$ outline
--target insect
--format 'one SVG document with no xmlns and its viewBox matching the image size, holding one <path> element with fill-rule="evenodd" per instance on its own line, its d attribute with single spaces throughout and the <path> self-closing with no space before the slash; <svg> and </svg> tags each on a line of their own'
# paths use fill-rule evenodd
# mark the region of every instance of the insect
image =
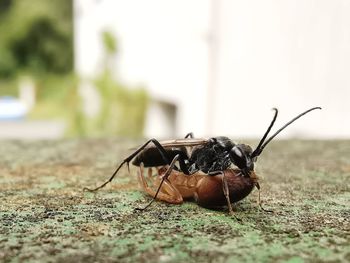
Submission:
<svg viewBox="0 0 350 263">
<path fill-rule="evenodd" d="M 292 123 L 304 115 L 321 107 L 314 107 L 301 113 L 285 124 L 266 140 L 277 118 L 278 110 L 274 108 L 274 116 L 264 135 L 254 150 L 248 144 L 236 144 L 227 137 L 224 136 L 214 137 L 208 139 L 194 138 L 192 133 L 187 134 L 184 139 L 179 139 L 164 141 L 159 141 L 155 139 L 150 139 L 129 156 L 123 160 L 108 180 L 98 187 L 93 189 L 83 188 L 87 191 L 97 191 L 112 181 L 123 165 L 127 164 L 128 170 L 131 160 L 133 165 L 147 167 L 154 167 L 167 166 L 166 170 L 163 174 L 157 190 L 153 196 L 152 201 L 143 209 L 146 209 L 157 197 L 164 183 L 172 173 L 173 170 L 180 172 L 190 177 L 199 172 L 203 173 L 207 176 L 215 176 L 220 178 L 223 192 L 231 215 L 233 211 L 230 198 L 230 191 L 227 177 L 232 173 L 226 171 L 235 166 L 235 175 L 250 179 L 254 174 L 254 164 L 266 146 L 283 130 Z M 255 186 L 259 189 L 260 185 L 256 181 Z"/>
<path fill-rule="evenodd" d="M 165 179 L 162 187 L 157 195 L 157 199 L 163 201 L 173 204 L 181 204 L 185 200 L 195 200 L 200 205 L 207 208 L 220 207 L 226 205 L 227 203 L 222 186 L 222 179 L 218 176 L 209 176 L 200 172 L 195 173 L 190 176 L 188 176 L 181 172 L 173 170 L 166 180 Z M 223 171 L 227 180 L 228 190 L 231 203 L 237 202 L 249 195 L 258 182 L 258 179 L 254 172 L 251 172 L 249 177 L 240 176 L 240 169 L 228 169 Z M 158 176 L 153 176 L 152 168 L 148 168 L 148 176 L 153 182 L 153 186 L 159 187 L 162 178 L 165 174 L 167 170 L 166 165 L 158 169 Z M 156 193 L 152 187 L 149 187 L 146 179 L 144 175 L 144 168 L 141 164 L 138 178 L 144 191 L 153 197 Z M 258 203 L 263 210 L 260 200 L 260 190 L 259 195 Z"/>
</svg>

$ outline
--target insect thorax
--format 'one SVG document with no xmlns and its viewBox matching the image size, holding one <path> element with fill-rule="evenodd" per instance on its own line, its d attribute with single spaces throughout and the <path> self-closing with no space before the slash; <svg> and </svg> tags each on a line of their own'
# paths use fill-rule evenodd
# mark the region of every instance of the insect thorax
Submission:
<svg viewBox="0 0 350 263">
<path fill-rule="evenodd" d="M 193 150 L 190 160 L 194 165 L 193 169 L 195 168 L 200 170 L 205 173 L 210 174 L 208 173 L 219 171 L 223 171 L 230 167 L 232 163 L 231 162 L 228 149 L 224 148 L 219 144 L 215 142 L 209 141 L 207 144 L 197 147 Z"/>
</svg>

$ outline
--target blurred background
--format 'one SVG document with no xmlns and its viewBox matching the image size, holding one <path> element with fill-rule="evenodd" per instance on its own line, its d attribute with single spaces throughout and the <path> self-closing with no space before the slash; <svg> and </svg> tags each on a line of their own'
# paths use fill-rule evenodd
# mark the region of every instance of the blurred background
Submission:
<svg viewBox="0 0 350 263">
<path fill-rule="evenodd" d="M 102 137 L 107 136 L 167 138 L 182 137 L 190 131 L 199 137 L 225 135 L 234 138 L 261 138 L 272 117 L 271 107 L 277 107 L 280 111 L 277 128 L 302 111 L 314 106 L 322 106 L 323 110 L 311 113 L 288 128 L 280 137 L 284 138 L 337 139 L 350 137 L 350 125 L 347 118 L 350 113 L 350 2 L 346 0 L 264 0 L 236 1 L 232 0 L 4 0 L 0 0 L 0 138 L 23 139 L 53 139 L 67 137 Z"/>
</svg>

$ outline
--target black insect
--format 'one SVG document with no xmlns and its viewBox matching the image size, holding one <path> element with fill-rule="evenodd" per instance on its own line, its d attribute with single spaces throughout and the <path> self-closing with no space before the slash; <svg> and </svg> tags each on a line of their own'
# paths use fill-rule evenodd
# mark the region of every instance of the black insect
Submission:
<svg viewBox="0 0 350 263">
<path fill-rule="evenodd" d="M 112 181 L 122 166 L 126 163 L 129 169 L 129 163 L 133 160 L 132 164 L 136 166 L 153 167 L 167 166 L 167 170 L 165 173 L 153 199 L 145 208 L 149 206 L 157 197 L 163 183 L 173 170 L 181 172 L 189 176 L 198 172 L 201 172 L 210 176 L 214 176 L 222 174 L 223 190 L 231 214 L 233 212 L 230 200 L 228 186 L 224 171 L 233 167 L 241 172 L 237 174 L 247 179 L 254 171 L 254 164 L 259 156 L 270 141 L 274 138 L 284 129 L 299 118 L 313 110 L 322 109 L 319 107 L 314 107 L 300 114 L 285 124 L 271 136 L 266 140 L 268 135 L 276 120 L 279 111 L 274 107 L 274 116 L 267 130 L 254 151 L 248 144 L 236 144 L 228 138 L 223 136 L 215 137 L 207 139 L 198 139 L 194 138 L 192 133 L 187 134 L 184 139 L 179 139 L 159 142 L 157 139 L 150 139 L 133 153 L 122 161 L 108 181 L 94 189 L 84 188 L 84 190 L 91 191 L 96 191 Z M 257 182 L 255 187 L 260 188 Z"/>
</svg>

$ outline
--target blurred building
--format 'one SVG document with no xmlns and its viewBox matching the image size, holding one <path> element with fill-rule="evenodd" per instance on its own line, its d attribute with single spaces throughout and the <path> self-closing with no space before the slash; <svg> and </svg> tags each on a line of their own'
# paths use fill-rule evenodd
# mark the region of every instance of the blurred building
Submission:
<svg viewBox="0 0 350 263">
<path fill-rule="evenodd" d="M 145 86 L 151 95 L 152 103 L 148 113 L 146 129 L 146 136 L 153 137 L 182 136 L 191 131 L 197 136 L 224 135 L 235 137 L 261 137 L 272 117 L 271 107 L 280 108 L 278 127 L 298 113 L 312 106 L 323 106 L 323 111 L 312 113 L 286 130 L 281 136 L 315 138 L 333 138 L 350 137 L 350 125 L 346 121 L 346 116 L 350 115 L 350 107 L 348 101 L 350 97 L 350 15 L 350 2 L 345 0 L 332 1 L 290 0 L 283 1 L 273 0 L 262 1 L 202 0 L 75 0 L 75 70 L 87 80 L 99 72 L 103 58 L 101 35 L 105 29 L 114 33 L 118 40 L 118 54 L 113 62 L 116 76 L 127 84 Z"/>
</svg>

